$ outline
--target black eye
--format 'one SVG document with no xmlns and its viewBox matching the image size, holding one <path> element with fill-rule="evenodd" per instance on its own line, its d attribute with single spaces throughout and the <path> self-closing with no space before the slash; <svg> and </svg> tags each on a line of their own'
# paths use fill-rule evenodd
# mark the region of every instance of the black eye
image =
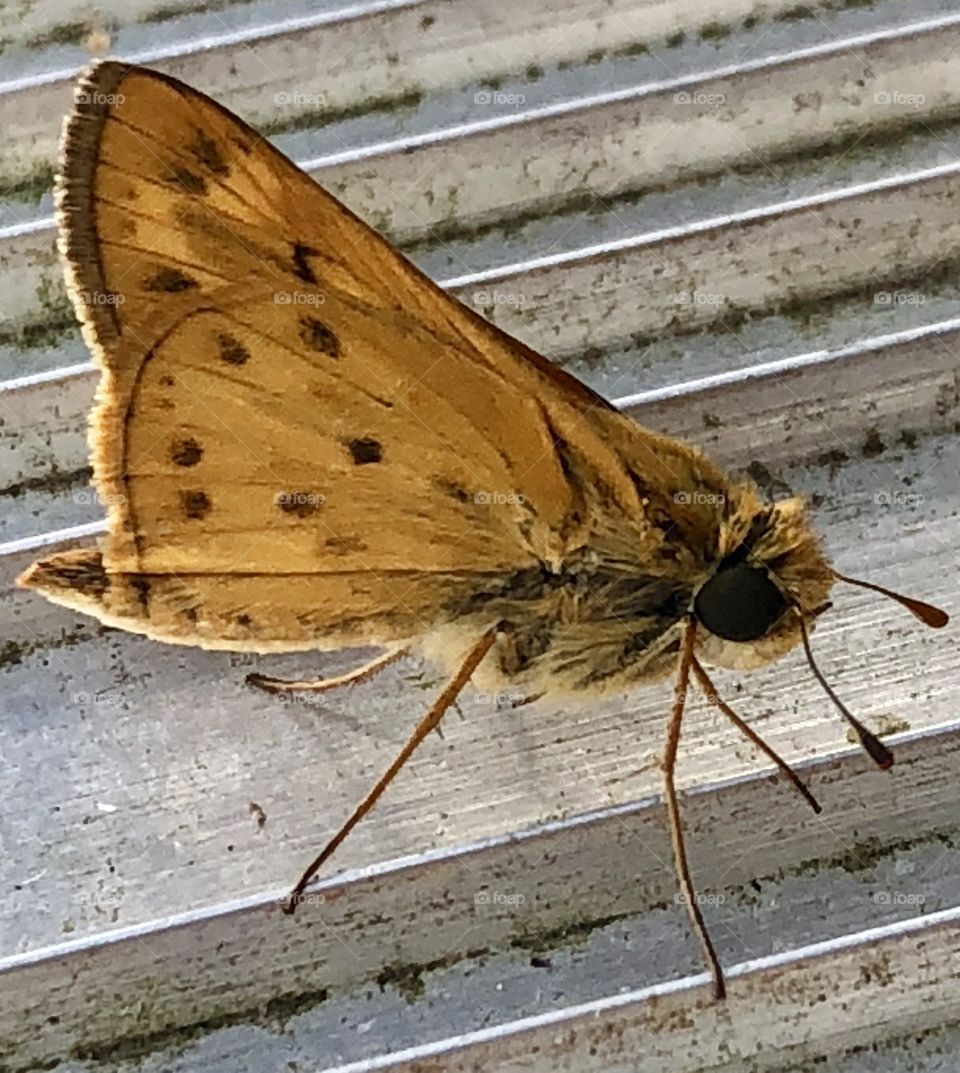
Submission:
<svg viewBox="0 0 960 1073">
<path fill-rule="evenodd" d="M 744 562 L 719 567 L 716 573 L 700 590 L 695 600 L 694 609 L 698 620 L 712 633 L 724 639 L 737 642 L 754 641 L 765 635 L 781 617 L 789 605 L 765 570 L 753 567 Z"/>
</svg>

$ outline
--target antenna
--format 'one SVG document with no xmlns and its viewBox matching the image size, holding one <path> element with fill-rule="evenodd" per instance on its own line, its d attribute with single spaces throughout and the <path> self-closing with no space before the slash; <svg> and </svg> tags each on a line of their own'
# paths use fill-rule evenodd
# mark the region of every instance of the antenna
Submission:
<svg viewBox="0 0 960 1073">
<path fill-rule="evenodd" d="M 881 769 L 887 769 L 893 765 L 894 758 L 889 749 L 850 712 L 840 700 L 826 680 L 816 663 L 811 650 L 808 633 L 802 612 L 797 604 L 793 604 L 798 616 L 803 644 L 808 664 L 824 690 L 856 733 L 864 749 Z"/>
<path fill-rule="evenodd" d="M 873 583 L 848 577 L 835 572 L 834 575 L 837 580 L 882 594 L 899 603 L 926 625 L 933 628 L 943 628 L 949 621 L 949 616 L 945 611 L 930 604 L 898 593 Z"/>
</svg>

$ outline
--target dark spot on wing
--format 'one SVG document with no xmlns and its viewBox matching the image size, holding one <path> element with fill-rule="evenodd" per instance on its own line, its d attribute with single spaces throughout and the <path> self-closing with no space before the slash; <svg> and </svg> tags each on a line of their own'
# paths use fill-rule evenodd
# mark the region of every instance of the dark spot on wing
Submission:
<svg viewBox="0 0 960 1073">
<path fill-rule="evenodd" d="M 308 261 L 308 257 L 318 255 L 318 251 L 307 245 L 297 242 L 293 247 L 294 274 L 304 282 L 317 285 L 318 281 Z"/>
<path fill-rule="evenodd" d="M 226 363 L 237 366 L 244 365 L 251 357 L 249 350 L 237 338 L 225 333 L 218 335 L 220 358 Z"/>
<path fill-rule="evenodd" d="M 219 176 L 226 175 L 229 171 L 229 166 L 225 163 L 217 143 L 203 131 L 198 129 L 195 137 L 189 148 L 190 152 L 208 169 L 213 173 Z"/>
<path fill-rule="evenodd" d="M 163 375 L 165 376 L 160 377 L 159 385 L 166 387 L 171 387 L 175 386 L 175 381 L 173 377 L 168 375 Z"/>
<path fill-rule="evenodd" d="M 195 607 L 191 607 L 184 609 L 183 614 L 187 621 L 194 624 L 198 621 L 198 609 Z"/>
<path fill-rule="evenodd" d="M 360 438 L 345 442 L 355 464 L 360 465 L 380 462 L 382 458 L 382 448 L 379 442 L 371 438 Z"/>
<path fill-rule="evenodd" d="M 334 554 L 341 555 L 363 552 L 368 550 L 368 546 L 358 538 L 352 536 L 342 537 L 341 536 L 328 538 L 325 542 L 325 547 L 329 548 Z"/>
<path fill-rule="evenodd" d="M 160 292 L 175 293 L 198 287 L 197 281 L 175 268 L 169 267 L 163 267 L 153 275 L 145 277 L 143 281 L 143 286 L 145 290 L 153 292 Z"/>
<path fill-rule="evenodd" d="M 305 316 L 300 318 L 300 338 L 310 348 L 327 356 L 335 359 L 340 357 L 340 345 L 339 340 L 335 333 L 321 321 L 315 317 Z"/>
<path fill-rule="evenodd" d="M 202 519 L 208 514 L 212 504 L 206 492 L 196 490 L 181 492 L 181 500 L 186 517 L 193 519 Z"/>
<path fill-rule="evenodd" d="M 246 614 L 241 614 L 236 617 L 235 621 L 238 626 L 245 628 L 252 626 L 252 620 L 250 616 Z"/>
<path fill-rule="evenodd" d="M 207 189 L 205 180 L 200 176 L 183 167 L 176 167 L 171 172 L 171 181 L 181 187 L 184 191 L 192 196 L 201 197 L 206 195 Z"/>
<path fill-rule="evenodd" d="M 203 449 L 195 439 L 190 437 L 174 441 L 171 450 L 171 459 L 177 466 L 190 467 L 196 465 L 201 459 L 203 455 Z"/>
</svg>

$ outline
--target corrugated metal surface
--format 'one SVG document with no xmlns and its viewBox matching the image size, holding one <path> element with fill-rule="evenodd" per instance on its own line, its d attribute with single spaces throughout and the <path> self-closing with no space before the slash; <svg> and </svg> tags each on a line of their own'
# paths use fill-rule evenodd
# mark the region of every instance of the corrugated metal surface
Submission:
<svg viewBox="0 0 960 1073">
<path fill-rule="evenodd" d="M 805 770 L 826 811 L 810 816 L 712 709 L 693 707 L 685 725 L 681 775 L 693 862 L 724 963 L 734 967 L 728 1004 L 713 1005 L 675 893 L 657 767 L 668 694 L 661 687 L 585 708 L 548 703 L 505 713 L 472 692 L 338 855 L 341 870 L 292 921 L 274 903 L 314 849 L 383 767 L 436 687 L 433 670 L 406 661 L 351 693 L 287 705 L 243 688 L 245 672 L 326 673 L 353 665 L 356 653 L 262 659 L 171 648 L 105 629 L 12 588 L 12 578 L 38 551 L 98 530 L 102 513 L 86 482 L 85 422 L 94 382 L 59 279 L 45 187 L 73 75 L 91 49 L 157 63 L 242 112 L 460 297 L 575 371 L 652 427 L 691 439 L 777 494 L 787 486 L 809 494 L 837 565 L 958 611 L 960 334 L 957 282 L 960 4 L 905 4 L 555 0 L 522 6 L 430 0 L 369 4 L 99 5 L 0 3 L 0 172 L 10 190 L 0 205 L 0 722 L 0 1069 L 191 1071 L 398 1070 L 735 1070 L 950 1071 L 960 1065 L 957 658 L 954 633 L 926 634 L 895 607 L 850 589 L 816 632 L 818 658 L 842 698 L 897 748 L 898 764 L 886 775 L 863 762 L 797 657 L 753 676 L 716 675 L 720 689 L 775 747 Z"/>
</svg>

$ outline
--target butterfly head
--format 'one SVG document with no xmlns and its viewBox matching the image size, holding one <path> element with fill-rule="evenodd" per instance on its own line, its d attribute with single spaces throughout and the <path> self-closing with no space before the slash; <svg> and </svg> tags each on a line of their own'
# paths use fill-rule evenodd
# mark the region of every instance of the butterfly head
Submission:
<svg viewBox="0 0 960 1073">
<path fill-rule="evenodd" d="M 721 553 L 694 595 L 693 610 L 699 625 L 697 646 L 704 660 L 714 665 L 747 670 L 774 661 L 802 642 L 801 617 L 808 630 L 812 630 L 817 615 L 826 608 L 835 575 L 823 552 L 817 536 L 807 518 L 802 501 L 794 498 L 761 507 L 751 496 L 743 503 L 753 508 L 747 518 L 743 509 L 733 515 L 720 541 Z"/>
</svg>

